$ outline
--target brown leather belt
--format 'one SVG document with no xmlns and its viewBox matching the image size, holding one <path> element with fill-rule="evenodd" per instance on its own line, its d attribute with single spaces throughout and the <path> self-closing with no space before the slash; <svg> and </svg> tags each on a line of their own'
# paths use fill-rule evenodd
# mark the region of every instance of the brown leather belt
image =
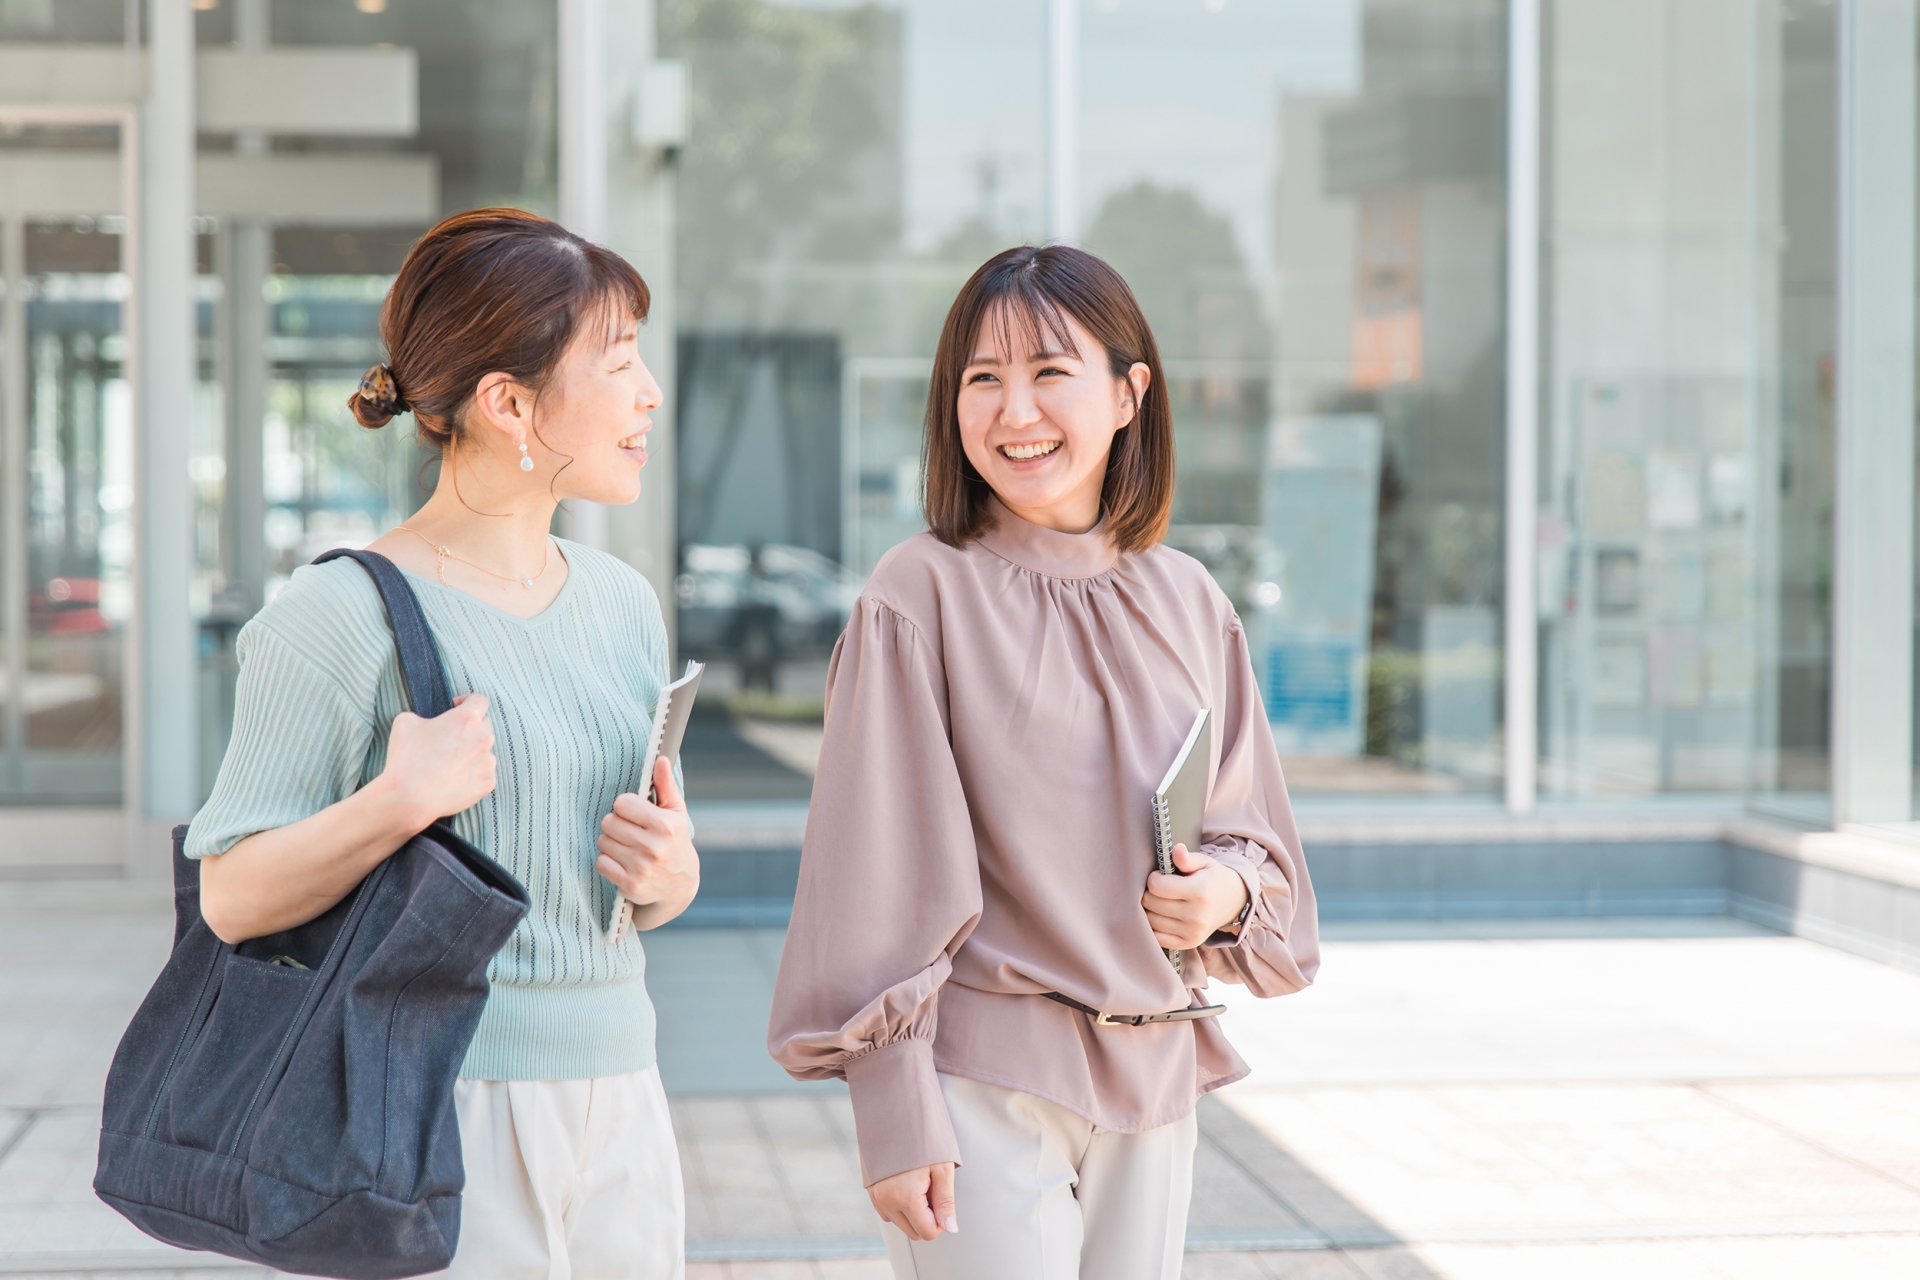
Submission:
<svg viewBox="0 0 1920 1280">
<path fill-rule="evenodd" d="M 1129 1026 L 1190 1021 L 1215 1017 L 1225 1012 L 1225 1005 L 1199 1005 L 1163 1013 L 1127 1015 L 1108 1014 L 1056 992 L 1043 992 L 1046 997 L 1092 1017 L 1097 1026 L 1122 1025 Z"/>
</svg>

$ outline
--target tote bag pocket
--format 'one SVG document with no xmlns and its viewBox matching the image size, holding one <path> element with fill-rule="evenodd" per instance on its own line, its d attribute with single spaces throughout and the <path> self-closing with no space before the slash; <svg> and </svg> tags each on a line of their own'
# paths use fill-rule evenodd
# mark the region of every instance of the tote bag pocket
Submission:
<svg viewBox="0 0 1920 1280">
<path fill-rule="evenodd" d="M 314 971 L 284 966 L 238 954 L 227 955 L 209 1014 L 180 1062 L 156 1120 L 155 1138 L 210 1152 L 231 1153 L 247 1111 L 226 1087 L 233 1078 L 264 1080 L 270 1066 L 294 1034 L 314 986 Z"/>
</svg>

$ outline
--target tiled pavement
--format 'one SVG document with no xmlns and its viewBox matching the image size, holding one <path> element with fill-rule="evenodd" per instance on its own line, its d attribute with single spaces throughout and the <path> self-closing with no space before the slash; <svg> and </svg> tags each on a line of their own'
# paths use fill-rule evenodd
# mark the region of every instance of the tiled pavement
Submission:
<svg viewBox="0 0 1920 1280">
<path fill-rule="evenodd" d="M 1920 1276 L 1920 977 L 1726 920 L 1334 927 L 1321 984 L 1301 997 L 1261 1004 L 1227 991 L 1232 1032 L 1255 1074 L 1205 1104 L 1187 1273 L 1194 1280 L 1265 1277 L 1359 1280 L 1531 1280 Z M 661 1009 L 662 1065 L 673 1098 L 688 1186 L 693 1280 L 885 1280 L 873 1219 L 859 1188 L 844 1089 L 795 1085 L 769 1064 L 760 1048 L 778 933 L 685 929 L 650 938 L 651 984 Z M 89 1193 L 99 1086 L 118 1031 L 164 954 L 168 936 L 165 892 L 128 884 L 0 884 L 0 1274 L 175 1276 L 231 1280 L 247 1269 L 158 1247 L 97 1204 Z"/>
</svg>

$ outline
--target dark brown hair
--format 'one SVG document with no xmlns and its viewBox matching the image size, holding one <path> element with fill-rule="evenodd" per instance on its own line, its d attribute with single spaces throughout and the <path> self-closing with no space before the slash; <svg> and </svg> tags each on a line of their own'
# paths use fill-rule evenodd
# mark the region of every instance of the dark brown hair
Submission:
<svg viewBox="0 0 1920 1280">
<path fill-rule="evenodd" d="M 625 314 L 644 321 L 650 305 L 650 292 L 639 273 L 619 255 L 587 241 L 547 218 L 513 208 L 484 208 L 452 215 L 427 232 L 409 251 L 381 309 L 380 330 L 388 355 L 386 364 L 371 370 L 347 403 L 360 425 L 375 430 L 402 410 L 414 413 L 422 437 L 445 450 L 459 434 L 465 408 L 485 374 L 502 371 L 538 394 L 584 324 Z"/>
<path fill-rule="evenodd" d="M 1006 347 L 1053 338 L 1064 351 L 1074 349 L 1065 318 L 1070 315 L 1104 347 L 1111 375 L 1123 378 L 1134 363 L 1146 364 L 1152 378 L 1131 422 L 1113 440 L 1102 493 L 1102 509 L 1110 535 L 1121 551 L 1143 551 L 1161 542 L 1169 524 L 1175 473 L 1170 404 L 1155 338 L 1133 293 L 1119 273 L 1096 256 L 1066 245 L 1010 248 L 986 262 L 962 287 L 945 320 L 934 360 L 923 441 L 926 482 L 924 509 L 930 531 L 948 545 L 963 546 L 986 528 L 990 488 L 966 457 L 960 437 L 957 405 L 962 376 L 984 325 L 993 320 Z"/>
</svg>

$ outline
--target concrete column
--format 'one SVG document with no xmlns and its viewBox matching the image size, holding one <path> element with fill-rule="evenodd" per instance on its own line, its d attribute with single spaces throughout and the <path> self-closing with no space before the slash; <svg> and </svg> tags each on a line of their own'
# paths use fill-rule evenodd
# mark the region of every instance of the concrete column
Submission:
<svg viewBox="0 0 1920 1280">
<path fill-rule="evenodd" d="M 1839 10 L 1839 248 L 1836 380 L 1834 631 L 1832 728 L 1833 807 L 1835 824 L 1906 821 L 1912 806 L 1913 499 L 1915 476 L 1915 14 L 1912 0 L 1843 0 Z"/>
<path fill-rule="evenodd" d="M 190 0 L 148 0 L 149 91 L 137 129 L 139 151 L 130 319 L 136 467 L 136 611 L 128 718 L 130 813 L 155 823 L 183 820 L 198 806 L 197 644 L 189 597 L 194 558 L 191 486 L 188 469 L 196 372 L 194 197 L 195 134 L 194 35 Z"/>
</svg>

